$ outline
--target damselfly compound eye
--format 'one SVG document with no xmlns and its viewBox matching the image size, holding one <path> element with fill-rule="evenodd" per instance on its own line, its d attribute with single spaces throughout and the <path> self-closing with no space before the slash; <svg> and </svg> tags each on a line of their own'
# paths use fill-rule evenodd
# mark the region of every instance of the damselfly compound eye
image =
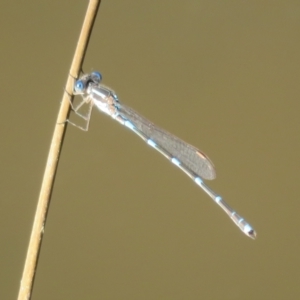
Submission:
<svg viewBox="0 0 300 300">
<path fill-rule="evenodd" d="M 100 83 L 102 79 L 102 76 L 100 72 L 94 71 L 96 72 L 92 72 L 91 74 L 92 78 L 95 83 Z"/>
<path fill-rule="evenodd" d="M 81 92 L 83 91 L 85 86 L 83 82 L 84 81 L 78 80 L 75 84 L 74 90 L 76 91 L 74 92 Z"/>
</svg>

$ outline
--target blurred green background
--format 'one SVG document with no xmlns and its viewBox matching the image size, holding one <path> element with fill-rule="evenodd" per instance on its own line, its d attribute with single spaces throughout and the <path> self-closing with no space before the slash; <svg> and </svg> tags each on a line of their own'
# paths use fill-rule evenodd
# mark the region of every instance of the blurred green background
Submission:
<svg viewBox="0 0 300 300">
<path fill-rule="evenodd" d="M 112 0 L 102 1 L 84 64 L 84 71 L 98 70 L 102 72 L 105 83 L 115 89 L 121 100 L 160 126 L 198 147 L 210 157 L 216 166 L 217 180 L 207 183 L 253 225 L 259 235 L 255 242 L 242 234 L 217 206 L 190 180 L 180 171 L 129 131 L 95 109 L 88 133 L 68 126 L 47 221 L 32 299 L 246 299 L 298 299 L 300 295 L 299 189 L 300 145 L 299 99 L 300 57 L 300 1 L 244 1 L 172 0 L 132 1 Z M 16 299 L 46 159 L 64 87 L 88 1 L 2 1 L 0 5 L 1 63 L 1 129 L 0 272 L 1 280 L 0 299 Z"/>
</svg>

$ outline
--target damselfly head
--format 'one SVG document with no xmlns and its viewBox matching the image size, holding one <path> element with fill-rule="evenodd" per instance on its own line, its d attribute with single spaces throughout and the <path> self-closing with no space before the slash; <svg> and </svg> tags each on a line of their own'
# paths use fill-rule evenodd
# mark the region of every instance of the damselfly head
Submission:
<svg viewBox="0 0 300 300">
<path fill-rule="evenodd" d="M 77 94 L 84 94 L 88 88 L 90 84 L 95 85 L 99 84 L 101 82 L 102 78 L 102 76 L 100 72 L 95 72 L 97 71 L 81 76 L 75 83 L 74 88 L 74 92 Z"/>
</svg>

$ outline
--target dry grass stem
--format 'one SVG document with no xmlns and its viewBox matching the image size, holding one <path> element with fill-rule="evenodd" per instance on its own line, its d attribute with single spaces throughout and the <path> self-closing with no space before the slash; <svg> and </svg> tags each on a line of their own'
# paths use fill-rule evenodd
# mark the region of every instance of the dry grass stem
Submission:
<svg viewBox="0 0 300 300">
<path fill-rule="evenodd" d="M 35 274 L 37 268 L 37 264 L 48 210 L 52 192 L 60 154 L 66 129 L 67 123 L 60 124 L 67 119 L 70 112 L 70 101 L 69 103 L 70 94 L 72 94 L 74 78 L 77 78 L 80 72 L 87 47 L 93 26 L 101 0 L 90 0 L 85 18 L 79 38 L 70 70 L 66 86 L 66 91 L 69 93 L 64 93 L 52 139 L 45 170 L 41 188 L 37 207 L 30 239 L 19 291 L 18 300 L 27 300 L 31 298 Z"/>
</svg>

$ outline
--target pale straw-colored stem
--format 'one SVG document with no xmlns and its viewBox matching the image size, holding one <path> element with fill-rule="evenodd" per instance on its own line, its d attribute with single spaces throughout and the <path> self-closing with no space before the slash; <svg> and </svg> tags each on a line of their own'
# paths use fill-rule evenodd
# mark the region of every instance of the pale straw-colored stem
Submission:
<svg viewBox="0 0 300 300">
<path fill-rule="evenodd" d="M 78 78 L 80 72 L 93 26 L 101 0 L 90 0 L 75 52 L 72 64 L 69 73 L 64 94 L 61 103 L 51 143 L 41 188 L 29 244 L 28 248 L 18 296 L 18 300 L 29 300 L 31 297 L 38 260 L 48 210 L 54 183 L 56 173 L 61 149 L 67 124 L 63 122 L 67 120 L 70 110 L 70 95 L 72 95 L 74 78 Z"/>
</svg>

